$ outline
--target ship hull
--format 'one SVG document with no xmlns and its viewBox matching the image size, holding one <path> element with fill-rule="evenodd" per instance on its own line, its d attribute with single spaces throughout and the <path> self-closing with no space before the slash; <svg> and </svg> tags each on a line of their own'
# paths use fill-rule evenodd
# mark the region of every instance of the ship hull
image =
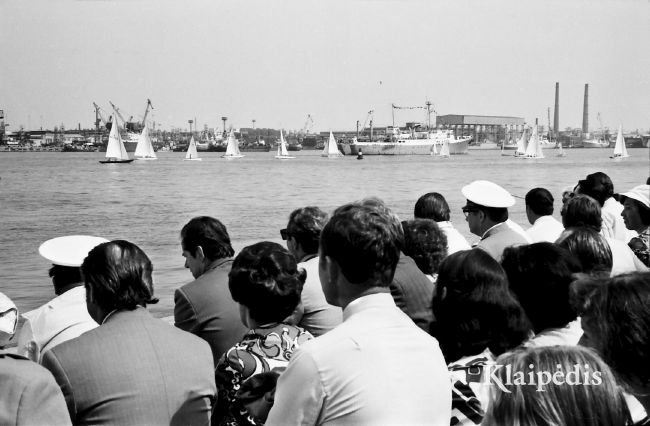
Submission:
<svg viewBox="0 0 650 426">
<path fill-rule="evenodd" d="M 418 142 L 362 142 L 354 144 L 343 144 L 343 150 L 346 155 L 357 155 L 360 149 L 364 156 L 369 155 L 430 155 L 432 151 L 432 143 L 428 142 L 416 143 Z M 467 154 L 468 150 L 468 141 L 449 142 L 449 148 L 450 154 L 454 155 Z M 436 143 L 438 153 L 442 145 Z"/>
<path fill-rule="evenodd" d="M 602 142 L 585 140 L 582 143 L 583 148 L 609 148 L 609 142 Z"/>
</svg>

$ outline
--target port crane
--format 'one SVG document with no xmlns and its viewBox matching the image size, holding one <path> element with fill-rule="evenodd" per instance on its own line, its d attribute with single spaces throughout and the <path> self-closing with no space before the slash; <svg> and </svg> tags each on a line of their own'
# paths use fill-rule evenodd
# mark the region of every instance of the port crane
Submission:
<svg viewBox="0 0 650 426">
<path fill-rule="evenodd" d="M 372 125 L 374 114 L 374 110 L 370 110 L 367 114 L 362 127 L 358 134 L 363 134 L 368 124 L 368 122 L 371 128 L 371 134 L 372 132 Z M 369 136 L 372 137 L 372 135 Z"/>
<path fill-rule="evenodd" d="M 303 135 L 311 133 L 314 123 L 314 121 L 310 114 L 308 114 L 304 125 L 301 131 Z"/>
<path fill-rule="evenodd" d="M 96 117 L 95 124 L 98 131 L 100 122 L 103 123 L 106 128 L 106 129 L 110 130 L 110 128 L 112 124 L 112 116 L 109 116 L 109 118 L 107 121 L 106 119 L 102 113 L 102 108 L 98 106 L 94 101 L 93 104 L 95 111 Z"/>
<path fill-rule="evenodd" d="M 127 122 L 124 118 L 120 112 L 119 108 L 117 108 L 110 100 L 109 103 L 115 112 L 115 113 L 120 120 L 121 120 L 125 127 Z"/>
<path fill-rule="evenodd" d="M 147 99 L 147 103 L 143 119 L 141 125 L 144 128 L 146 121 L 147 116 L 149 112 L 149 108 L 151 108 L 152 111 L 154 108 L 150 100 L 151 99 Z"/>
</svg>

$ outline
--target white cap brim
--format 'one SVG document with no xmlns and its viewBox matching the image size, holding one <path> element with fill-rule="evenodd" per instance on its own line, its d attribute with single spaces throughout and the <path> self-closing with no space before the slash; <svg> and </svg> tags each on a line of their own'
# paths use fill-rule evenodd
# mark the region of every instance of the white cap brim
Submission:
<svg viewBox="0 0 650 426">
<path fill-rule="evenodd" d="M 53 264 L 56 265 L 72 267 L 80 267 L 88 254 L 93 248 L 102 243 L 108 242 L 109 240 L 99 237 L 83 235 L 72 235 L 51 239 L 43 243 L 39 248 L 39 254 Z"/>
<path fill-rule="evenodd" d="M 463 187 L 461 190 L 466 199 L 476 204 L 487 207 L 500 208 L 507 208 L 513 206 L 515 203 L 515 199 L 510 193 L 500 186 L 492 182 L 483 180 L 477 180 Z"/>
</svg>

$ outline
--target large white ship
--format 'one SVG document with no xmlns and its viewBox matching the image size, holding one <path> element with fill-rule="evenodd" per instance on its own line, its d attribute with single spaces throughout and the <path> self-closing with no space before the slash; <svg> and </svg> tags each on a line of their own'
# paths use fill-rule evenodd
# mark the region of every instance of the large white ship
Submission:
<svg viewBox="0 0 650 426">
<path fill-rule="evenodd" d="M 394 140 L 387 141 L 357 142 L 342 145 L 343 150 L 346 155 L 357 155 L 361 150 L 364 155 L 430 155 L 433 153 L 439 152 L 445 142 L 449 144 L 449 153 L 452 155 L 463 154 L 467 154 L 468 150 L 468 143 L 472 137 L 466 137 L 456 138 L 451 130 L 439 130 L 427 132 L 417 132 L 401 134 Z"/>
</svg>

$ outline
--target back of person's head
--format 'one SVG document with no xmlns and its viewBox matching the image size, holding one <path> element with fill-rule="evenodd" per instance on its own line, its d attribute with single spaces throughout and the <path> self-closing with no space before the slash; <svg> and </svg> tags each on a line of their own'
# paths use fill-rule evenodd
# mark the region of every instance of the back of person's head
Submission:
<svg viewBox="0 0 650 426">
<path fill-rule="evenodd" d="M 521 349 L 507 353 L 499 357 L 496 362 L 498 366 L 504 366 L 493 373 L 499 381 L 490 385 L 490 398 L 485 418 L 481 424 L 487 426 L 521 425 L 530 426 L 610 426 L 627 424 L 628 413 L 623 395 L 609 367 L 594 351 L 578 346 L 551 346 L 547 347 Z"/>
<path fill-rule="evenodd" d="M 78 267 L 73 267 L 57 265 L 53 265 L 48 272 L 54 286 L 56 294 L 61 294 L 63 289 L 67 288 L 71 285 L 76 284 L 82 285 L 83 281 L 80 268 Z"/>
<path fill-rule="evenodd" d="M 404 236 L 400 220 L 378 199 L 367 199 L 360 202 L 356 202 L 344 205 L 336 209 L 321 233 L 320 250 L 321 256 L 327 256 L 337 262 L 344 277 L 351 283 L 370 287 L 375 286 L 388 287 L 392 281 L 403 245 Z"/>
<path fill-rule="evenodd" d="M 612 277 L 588 278 L 576 282 L 572 288 L 572 299 L 581 317 L 584 334 L 582 343 L 596 349 L 607 363 L 615 372 L 621 381 L 634 393 L 650 393 L 650 337 L 650 272 L 635 272 Z"/>
<path fill-rule="evenodd" d="M 436 192 L 432 192 L 422 195 L 417 201 L 414 208 L 414 217 L 417 219 L 430 219 L 437 222 L 450 221 L 450 209 L 446 200 L 442 195 Z"/>
<path fill-rule="evenodd" d="M 447 257 L 441 264 L 432 302 L 433 313 L 436 321 L 431 324 L 431 334 L 439 340 L 441 348 L 448 362 L 453 362 L 464 356 L 476 355 L 488 348 L 493 354 L 498 355 L 517 346 L 529 337 L 531 327 L 521 306 L 509 289 L 507 277 L 499 263 L 483 250 L 475 249 L 457 252 Z"/>
<path fill-rule="evenodd" d="M 305 270 L 297 268 L 296 260 L 287 249 L 276 243 L 264 241 L 246 247 L 235 257 L 229 276 L 229 288 L 234 301 L 248 308 L 250 317 L 261 324 L 280 322 L 292 313 L 300 301 L 301 293 L 306 276 Z"/>
<path fill-rule="evenodd" d="M 609 244 L 602 235 L 591 228 L 587 227 L 577 227 L 564 230 L 556 242 L 558 246 L 564 248 L 577 258 L 581 265 L 582 272 L 586 274 L 601 274 L 610 275 L 613 265 L 613 256 Z"/>
<path fill-rule="evenodd" d="M 447 239 L 445 234 L 433 219 L 416 219 L 402 222 L 404 234 L 404 244 L 403 253 L 413 258 L 419 269 L 426 274 L 437 274 L 440 263 L 447 255 Z"/>
<path fill-rule="evenodd" d="M 200 216 L 192 219 L 181 229 L 181 242 L 184 249 L 195 255 L 197 247 L 202 247 L 204 255 L 207 259 L 212 261 L 224 258 L 232 257 L 234 253 L 229 235 L 225 226 L 217 219 L 206 216 Z"/>
<path fill-rule="evenodd" d="M 574 279 L 573 274 L 581 272 L 581 268 L 577 259 L 565 249 L 547 241 L 528 245 L 509 247 L 504 250 L 501 264 L 507 274 L 510 287 L 519 300 L 533 326 L 533 330 L 537 333 L 550 328 L 561 328 L 576 319 L 577 315 L 570 303 L 569 294 L 570 285 Z"/>
<path fill-rule="evenodd" d="M 602 225 L 601 207 L 596 200 L 589 196 L 579 194 L 568 200 L 563 209 L 562 222 L 565 228 L 586 226 L 600 232 Z"/>
<path fill-rule="evenodd" d="M 124 240 L 116 240 L 98 245 L 89 252 L 81 267 L 88 298 L 108 312 L 115 309 L 120 310 L 132 310 L 139 306 L 143 306 L 159 302 L 153 296 L 154 292 L 152 277 L 153 267 L 149 258 L 139 247 L 132 243 Z"/>
<path fill-rule="evenodd" d="M 602 172 L 597 172 L 592 174 L 587 175 L 586 179 L 579 181 L 579 192 L 595 199 L 602 208 L 602 206 L 606 200 L 614 195 L 614 186 L 609 176 Z"/>
<path fill-rule="evenodd" d="M 553 202 L 554 204 L 554 199 L 551 193 L 546 188 L 534 188 L 527 193 L 525 197 L 525 203 L 536 215 L 543 216 L 552 215 L 554 211 Z"/>
<path fill-rule="evenodd" d="M 320 234 L 325 224 L 327 223 L 328 215 L 318 207 L 311 206 L 294 210 L 290 215 L 287 230 L 288 234 L 296 240 L 306 254 L 316 254 L 318 251 Z"/>
</svg>

